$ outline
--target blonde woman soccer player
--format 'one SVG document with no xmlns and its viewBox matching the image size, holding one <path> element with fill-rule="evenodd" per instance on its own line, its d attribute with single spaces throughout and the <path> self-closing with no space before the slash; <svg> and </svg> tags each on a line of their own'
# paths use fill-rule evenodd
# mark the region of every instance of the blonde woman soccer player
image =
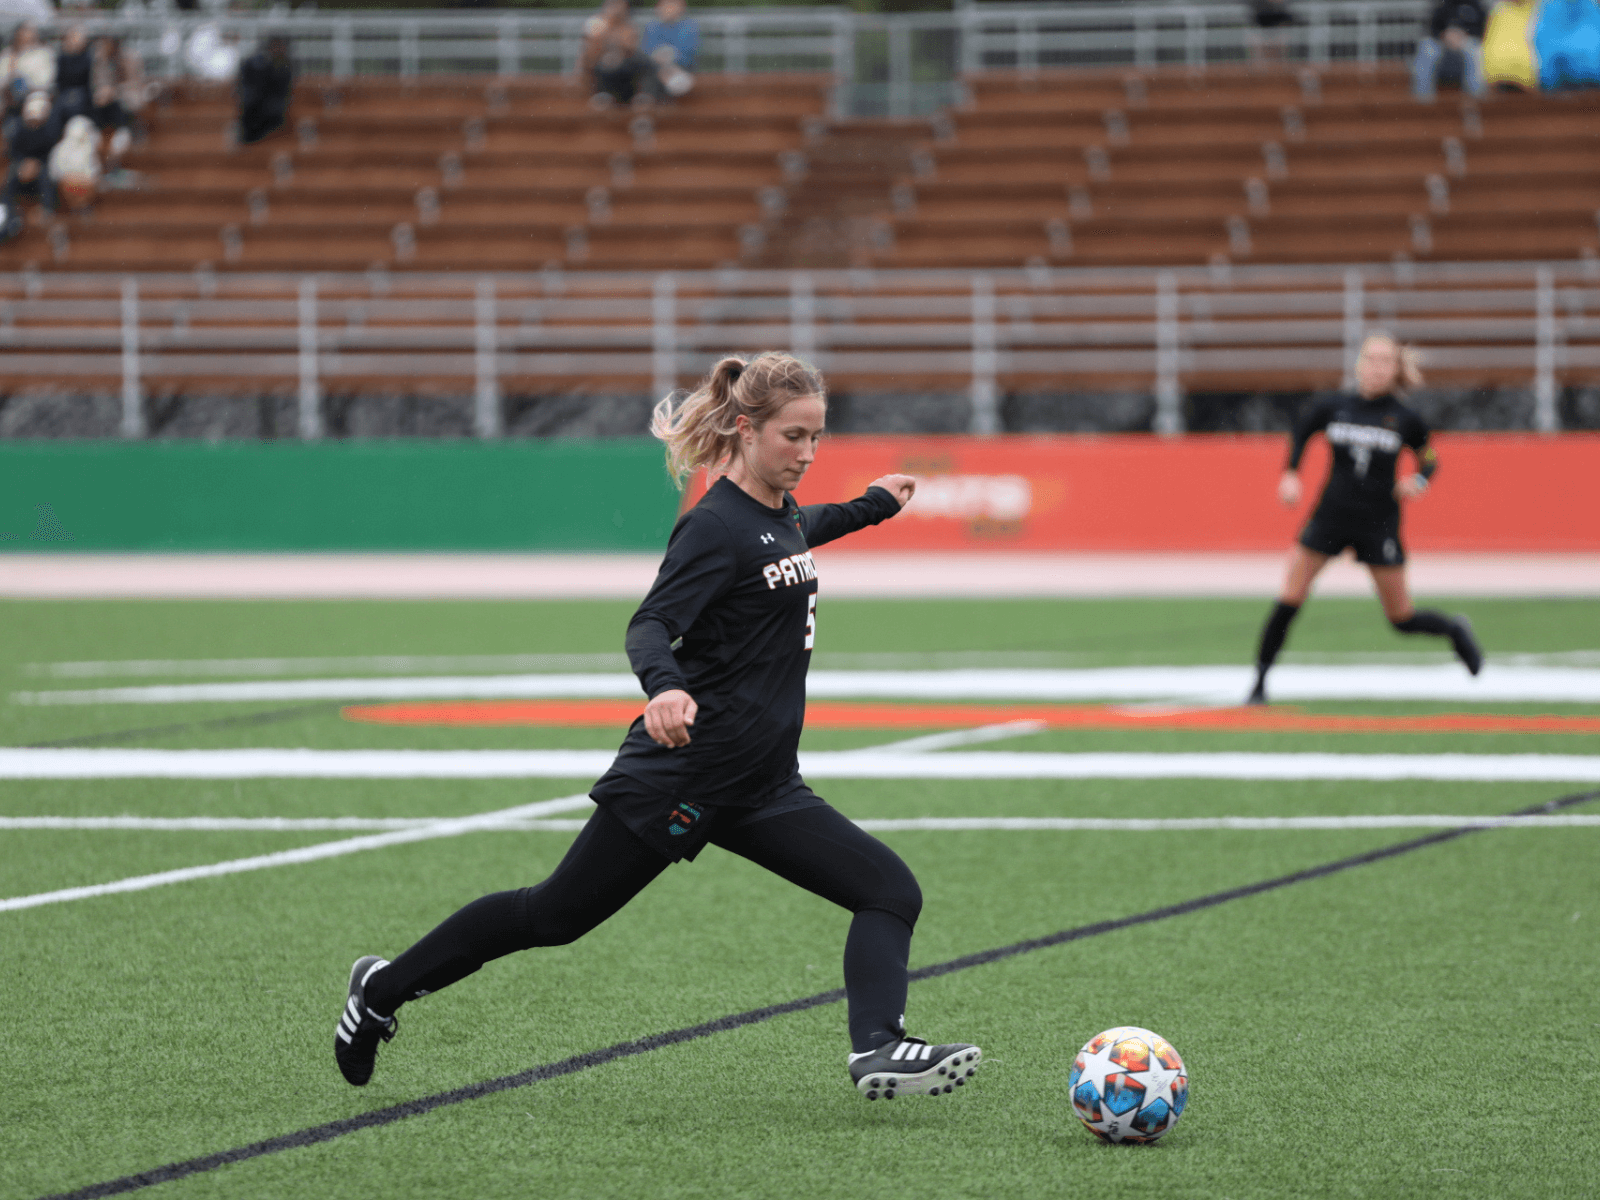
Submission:
<svg viewBox="0 0 1600 1200">
<path fill-rule="evenodd" d="M 1288 507 L 1297 504 L 1303 494 L 1298 469 L 1309 438 L 1321 430 L 1333 450 L 1332 468 L 1320 499 L 1293 552 L 1282 593 L 1261 634 L 1257 658 L 1257 676 L 1249 703 L 1266 703 L 1266 677 L 1285 640 L 1291 622 L 1308 597 L 1314 580 L 1330 559 L 1352 546 L 1357 560 L 1369 567 L 1384 613 L 1398 632 L 1448 637 L 1458 657 L 1475 676 L 1482 667 L 1482 655 L 1466 619 L 1414 608 L 1408 591 L 1400 530 L 1401 504 L 1425 494 L 1438 463 L 1425 421 L 1398 398 L 1422 382 L 1417 353 L 1386 333 L 1373 333 L 1364 340 L 1356 365 L 1357 393 L 1340 393 L 1309 408 L 1294 429 L 1287 467 L 1278 483 L 1279 500 Z M 1417 461 L 1417 472 L 1397 480 L 1397 465 L 1403 447 L 1410 447 Z"/>
<path fill-rule="evenodd" d="M 791 495 L 814 459 L 826 418 L 825 389 L 820 375 L 789 355 L 767 352 L 748 362 L 724 358 L 696 391 L 675 406 L 670 396 L 657 407 L 652 425 L 677 479 L 703 467 L 721 475 L 675 526 L 655 583 L 629 624 L 625 648 L 649 700 L 608 771 L 590 792 L 598 807 L 552 875 L 537 886 L 485 896 L 452 915 L 391 963 L 370 954 L 355 961 L 334 1047 L 339 1069 L 354 1086 L 369 1082 L 379 1043 L 393 1038 L 398 1007 L 462 980 L 491 960 L 525 949 L 571 943 L 615 914 L 673 862 L 693 859 L 707 843 L 750 860 L 854 913 L 843 952 L 852 1081 L 865 1098 L 953 1092 L 974 1073 L 982 1053 L 969 1044 L 930 1045 L 903 1030 L 909 947 L 922 902 L 918 883 L 899 856 L 814 795 L 797 770 L 797 747 L 803 725 L 806 673 L 817 630 L 817 572 L 811 549 L 894 516 L 915 490 L 912 477 L 888 474 L 851 502 L 798 507 Z M 751 1073 L 758 1087 L 793 1088 L 796 1082 L 760 1068 Z M 700 920 L 747 921 L 742 911 L 700 913 Z"/>
</svg>

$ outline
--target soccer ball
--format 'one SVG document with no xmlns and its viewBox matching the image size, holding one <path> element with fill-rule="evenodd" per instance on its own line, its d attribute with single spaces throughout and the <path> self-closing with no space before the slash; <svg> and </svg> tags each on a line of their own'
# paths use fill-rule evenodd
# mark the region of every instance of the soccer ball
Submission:
<svg viewBox="0 0 1600 1200">
<path fill-rule="evenodd" d="M 1187 1104 L 1188 1076 L 1180 1055 L 1165 1039 L 1146 1029 L 1126 1025 L 1102 1032 L 1085 1044 L 1075 1059 L 1069 1081 L 1069 1091 L 1074 1112 L 1088 1130 L 1103 1141 L 1115 1143 L 1152 1143 L 1174 1127 Z"/>
</svg>

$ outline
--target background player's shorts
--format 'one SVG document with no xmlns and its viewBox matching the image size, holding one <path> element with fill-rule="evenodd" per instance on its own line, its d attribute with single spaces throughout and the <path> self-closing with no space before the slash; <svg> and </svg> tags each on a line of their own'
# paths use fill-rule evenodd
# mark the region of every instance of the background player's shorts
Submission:
<svg viewBox="0 0 1600 1200">
<path fill-rule="evenodd" d="M 1299 544 L 1311 550 L 1331 557 L 1341 554 L 1346 547 L 1354 547 L 1356 560 L 1371 566 L 1398 566 L 1405 563 L 1406 556 L 1399 532 L 1399 513 L 1377 516 L 1324 511 L 1320 507 L 1312 516 L 1299 537 Z"/>
<path fill-rule="evenodd" d="M 596 783 L 589 794 L 596 803 L 606 808 L 645 843 L 671 861 L 693 860 L 707 843 L 715 840 L 718 833 L 795 810 L 826 806 L 797 773 L 758 804 L 749 807 L 705 804 L 677 799 L 613 768 Z"/>
</svg>

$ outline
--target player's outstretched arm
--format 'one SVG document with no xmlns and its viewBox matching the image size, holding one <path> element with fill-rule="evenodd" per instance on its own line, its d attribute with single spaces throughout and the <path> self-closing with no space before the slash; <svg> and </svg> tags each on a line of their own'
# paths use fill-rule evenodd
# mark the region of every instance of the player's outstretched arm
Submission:
<svg viewBox="0 0 1600 1200">
<path fill-rule="evenodd" d="M 689 726 L 693 726 L 697 712 L 697 704 L 687 692 L 675 689 L 660 693 L 649 701 L 644 714 L 647 733 L 658 744 L 670 747 L 681 747 L 690 744 Z"/>
<path fill-rule="evenodd" d="M 914 477 L 902 474 L 889 474 L 875 480 L 868 486 L 882 488 L 894 497 L 902 509 L 915 492 L 916 482 Z"/>
<path fill-rule="evenodd" d="M 881 477 L 869 485 L 864 495 L 847 503 L 810 505 L 801 508 L 801 528 L 809 546 L 815 548 L 870 525 L 878 524 L 897 514 L 915 491 L 915 480 L 912 476 L 894 474 Z"/>
</svg>

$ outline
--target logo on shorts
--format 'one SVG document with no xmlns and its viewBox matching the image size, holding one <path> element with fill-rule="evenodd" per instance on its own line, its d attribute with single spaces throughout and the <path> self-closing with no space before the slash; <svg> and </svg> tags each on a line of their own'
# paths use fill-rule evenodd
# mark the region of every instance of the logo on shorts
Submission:
<svg viewBox="0 0 1600 1200">
<path fill-rule="evenodd" d="M 670 814 L 668 820 L 668 833 L 673 836 L 679 836 L 689 832 L 693 825 L 703 814 L 703 809 L 696 805 L 685 803 L 679 803 Z"/>
<path fill-rule="evenodd" d="M 1396 558 L 1398 553 L 1396 540 L 1392 538 L 1389 538 L 1384 541 L 1383 548 L 1384 556 L 1387 561 L 1392 561 Z"/>
</svg>

